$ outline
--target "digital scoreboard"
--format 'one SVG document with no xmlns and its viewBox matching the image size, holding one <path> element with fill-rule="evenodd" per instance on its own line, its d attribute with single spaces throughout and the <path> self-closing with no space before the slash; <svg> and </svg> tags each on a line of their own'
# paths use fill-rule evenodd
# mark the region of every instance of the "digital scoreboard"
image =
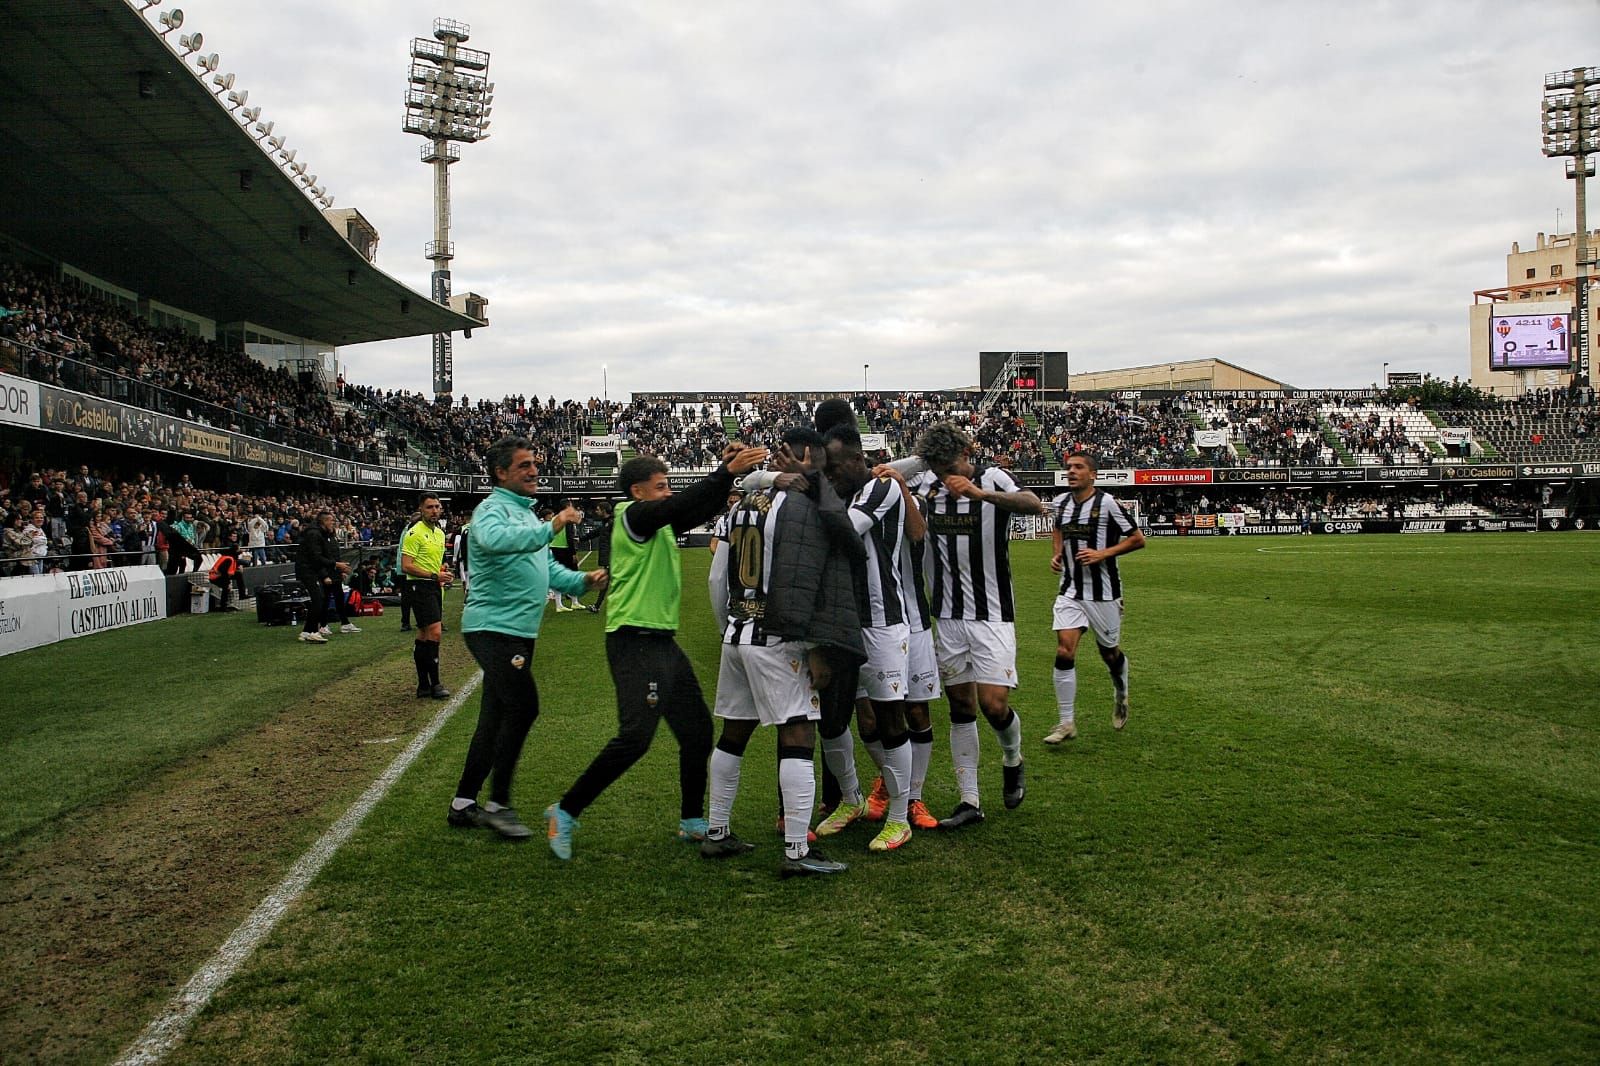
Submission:
<svg viewBox="0 0 1600 1066">
<path fill-rule="evenodd" d="M 1491 370 L 1566 369 L 1570 363 L 1571 313 L 1549 313 L 1500 316 L 1490 316 L 1490 353 L 1489 366 Z"/>
</svg>

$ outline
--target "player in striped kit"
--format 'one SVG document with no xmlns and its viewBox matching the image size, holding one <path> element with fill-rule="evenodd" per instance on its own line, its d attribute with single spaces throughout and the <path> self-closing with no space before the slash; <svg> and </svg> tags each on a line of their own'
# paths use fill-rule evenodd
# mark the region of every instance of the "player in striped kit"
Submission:
<svg viewBox="0 0 1600 1066">
<path fill-rule="evenodd" d="M 1054 505 L 1052 569 L 1062 574 L 1060 590 L 1054 606 L 1054 627 L 1058 639 L 1053 678 L 1060 721 L 1043 740 L 1051 745 L 1075 738 L 1076 654 L 1081 634 L 1092 629 L 1100 655 L 1110 671 L 1115 692 L 1113 728 L 1123 730 L 1129 713 L 1128 658 L 1119 646 L 1124 606 L 1117 557 L 1145 547 L 1145 537 L 1114 498 L 1095 487 L 1097 464 L 1087 453 L 1075 452 L 1066 458 L 1067 491 Z"/>
<path fill-rule="evenodd" d="M 841 495 L 852 495 L 848 514 L 866 549 L 862 608 L 863 636 L 868 658 L 859 673 L 856 708 L 864 744 L 881 769 L 888 797 L 884 827 L 868 845 L 873 851 L 898 849 L 911 838 L 908 808 L 913 763 L 904 712 L 909 676 L 909 626 L 900 575 L 900 547 L 909 527 L 914 540 L 922 534 L 921 514 L 913 507 L 903 477 L 890 467 L 880 467 L 877 478 L 868 472 L 858 433 L 851 427 L 836 427 L 827 434 L 828 473 Z M 841 785 L 841 800 L 832 813 L 816 827 L 818 837 L 836 834 L 866 813 L 855 765 L 852 739 L 847 723 L 825 723 L 822 742 L 825 760 Z"/>
<path fill-rule="evenodd" d="M 938 827 L 938 822 L 921 798 L 931 757 L 933 734 L 929 705 L 941 696 L 937 659 L 934 650 L 932 615 L 924 583 L 925 535 L 915 540 L 908 534 L 901 542 L 900 561 L 901 586 L 905 599 L 909 629 L 908 686 L 905 704 L 905 715 L 912 762 L 908 817 L 913 829 L 930 830 Z M 886 817 L 889 797 L 881 775 L 868 795 L 866 819 L 877 823 Z M 910 496 L 908 510 L 915 505 L 920 517 L 925 503 L 920 497 Z M 888 472 L 874 469 L 875 475 Z"/>
<path fill-rule="evenodd" d="M 1044 513 L 1039 497 L 1019 487 L 1003 468 L 975 465 L 973 440 L 951 423 L 939 423 L 924 431 L 915 448 L 930 470 L 916 487 L 928 500 L 926 566 L 930 601 L 936 624 L 935 647 L 951 713 L 951 749 L 960 800 L 951 816 L 938 823 L 948 830 L 983 821 L 977 775 L 979 756 L 977 717 L 980 711 L 995 731 L 1002 749 L 1004 804 L 1009 810 L 1022 804 L 1025 793 L 1020 720 L 1009 704 L 1009 693 L 1017 684 L 1013 593 L 1009 563 L 1010 515 Z"/>
</svg>

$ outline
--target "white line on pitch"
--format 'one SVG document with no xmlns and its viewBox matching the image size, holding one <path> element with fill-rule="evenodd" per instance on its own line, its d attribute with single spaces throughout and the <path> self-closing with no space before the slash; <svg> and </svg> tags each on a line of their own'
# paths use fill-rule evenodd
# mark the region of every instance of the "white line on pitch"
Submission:
<svg viewBox="0 0 1600 1066">
<path fill-rule="evenodd" d="M 481 670 L 470 679 L 336 822 L 298 860 L 278 887 L 258 904 L 215 953 L 194 974 L 116 1062 L 116 1066 L 147 1066 L 161 1061 L 183 1039 L 196 1016 L 239 969 L 326 864 L 426 746 L 483 680 Z"/>
</svg>

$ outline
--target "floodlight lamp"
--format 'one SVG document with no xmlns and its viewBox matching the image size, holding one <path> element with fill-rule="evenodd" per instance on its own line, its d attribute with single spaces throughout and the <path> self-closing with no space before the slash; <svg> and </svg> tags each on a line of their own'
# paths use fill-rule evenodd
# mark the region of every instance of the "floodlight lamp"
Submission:
<svg viewBox="0 0 1600 1066">
<path fill-rule="evenodd" d="M 220 57 L 218 53 L 211 53 L 211 54 L 198 57 L 195 62 L 198 68 L 206 73 L 214 73 L 220 62 Z"/>
<path fill-rule="evenodd" d="M 318 176 L 314 174 L 307 176 L 303 174 L 296 179 L 305 185 L 308 189 L 314 186 L 318 180 Z"/>
<path fill-rule="evenodd" d="M 248 100 L 248 90 L 241 91 L 230 91 L 227 96 L 228 101 L 233 106 L 228 109 L 233 110 L 246 104 Z"/>
<path fill-rule="evenodd" d="M 217 87 L 214 91 L 214 95 L 219 95 L 224 92 L 231 90 L 235 83 L 236 77 L 232 72 L 226 74 L 216 75 L 212 80 L 213 85 Z"/>
<path fill-rule="evenodd" d="M 314 198 L 321 199 L 325 194 L 325 188 L 319 185 L 313 185 L 308 190 Z"/>
<path fill-rule="evenodd" d="M 142 13 L 152 7 L 156 6 L 161 0 L 130 0 L 138 6 L 139 13 Z"/>
<path fill-rule="evenodd" d="M 271 150 L 269 154 L 275 154 L 282 151 L 285 138 L 281 136 L 269 136 L 266 143 L 269 145 Z"/>
<path fill-rule="evenodd" d="M 297 149 L 291 149 L 286 151 L 282 152 L 282 157 L 280 163 L 285 166 L 293 163 L 297 154 Z"/>
<path fill-rule="evenodd" d="M 331 194 L 324 197 L 323 203 L 326 208 L 332 208 L 334 204 L 334 198 Z"/>
<path fill-rule="evenodd" d="M 183 50 L 181 58 L 185 58 L 189 55 L 199 50 L 204 41 L 203 34 L 197 33 L 180 35 L 179 47 Z"/>
<path fill-rule="evenodd" d="M 159 35 L 164 38 L 169 33 L 180 28 L 183 23 L 183 12 L 179 9 L 174 8 L 159 15 L 158 20 L 160 24 L 167 28 Z"/>
<path fill-rule="evenodd" d="M 242 119 L 242 125 L 246 127 L 258 121 L 261 113 L 261 108 L 257 105 L 256 107 L 243 109 L 239 114 Z"/>
<path fill-rule="evenodd" d="M 270 135 L 275 127 L 275 122 L 271 121 L 264 123 L 258 121 L 255 127 L 255 131 L 257 135 L 256 139 L 259 140 Z"/>
</svg>

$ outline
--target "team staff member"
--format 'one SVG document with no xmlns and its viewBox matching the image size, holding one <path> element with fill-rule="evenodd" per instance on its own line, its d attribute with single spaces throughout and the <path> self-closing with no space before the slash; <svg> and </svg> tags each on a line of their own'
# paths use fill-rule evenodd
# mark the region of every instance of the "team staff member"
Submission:
<svg viewBox="0 0 1600 1066">
<path fill-rule="evenodd" d="M 1119 648 L 1123 615 L 1122 588 L 1117 557 L 1144 548 L 1145 537 L 1114 498 L 1095 487 L 1098 466 L 1091 455 L 1075 451 L 1066 460 L 1068 493 L 1055 503 L 1052 568 L 1063 576 L 1053 610 L 1057 647 L 1053 676 L 1058 705 L 1059 723 L 1043 740 L 1051 745 L 1075 738 L 1076 652 L 1083 631 L 1092 629 L 1101 658 L 1110 670 L 1115 694 L 1113 724 L 1118 731 L 1125 727 L 1129 711 L 1127 655 Z"/>
<path fill-rule="evenodd" d="M 421 519 L 407 531 L 401 545 L 401 565 L 408 584 L 417 633 L 414 643 L 414 659 L 418 680 L 416 694 L 418 698 L 446 699 L 452 694 L 439 681 L 439 650 L 442 637 L 442 589 L 453 580 L 453 574 L 443 563 L 445 535 L 440 523 L 443 508 L 440 499 L 432 494 L 423 494 L 420 504 Z"/>
<path fill-rule="evenodd" d="M 472 513 L 470 528 L 473 581 L 466 600 L 462 628 L 467 647 L 484 672 L 484 686 L 478 721 L 448 818 L 452 826 L 488 826 L 509 840 L 526 840 L 533 835 L 511 807 L 510 784 L 527 734 L 540 710 L 531 664 L 550 587 L 576 595 L 588 588 L 604 588 L 607 578 L 604 569 L 581 574 L 557 563 L 547 549 L 554 534 L 581 522 L 582 514 L 569 506 L 545 522 L 536 516 L 533 499 L 538 487 L 538 465 L 529 440 L 506 437 L 489 448 L 485 465 L 496 486 Z M 491 770 L 490 798 L 484 806 L 477 805 L 476 798 Z"/>
<path fill-rule="evenodd" d="M 724 450 L 722 464 L 713 473 L 674 496 L 665 463 L 652 456 L 638 456 L 624 463 L 618 475 L 618 490 L 626 497 L 616 508 L 612 544 L 613 588 L 606 607 L 606 652 L 617 695 L 619 730 L 559 802 L 545 809 L 550 848 L 561 859 L 570 859 L 572 834 L 584 809 L 646 752 L 663 716 L 680 744 L 680 834 L 690 840 L 706 836 L 705 797 L 713 731 L 710 714 L 689 660 L 675 642 L 681 599 L 681 564 L 676 537 L 706 523 L 724 504 L 735 477 L 758 467 L 767 457 L 767 449 L 734 443 Z"/>
<path fill-rule="evenodd" d="M 339 581 L 351 568 L 340 559 L 337 545 L 334 539 L 334 519 L 329 511 L 319 511 L 313 524 L 301 531 L 296 543 L 296 578 L 306 588 L 309 600 L 306 622 L 298 640 L 308 643 L 326 643 L 329 631 L 324 624 L 327 598 L 332 594 L 342 623 L 340 632 L 353 633 L 361 631 L 349 621 Z"/>
</svg>

